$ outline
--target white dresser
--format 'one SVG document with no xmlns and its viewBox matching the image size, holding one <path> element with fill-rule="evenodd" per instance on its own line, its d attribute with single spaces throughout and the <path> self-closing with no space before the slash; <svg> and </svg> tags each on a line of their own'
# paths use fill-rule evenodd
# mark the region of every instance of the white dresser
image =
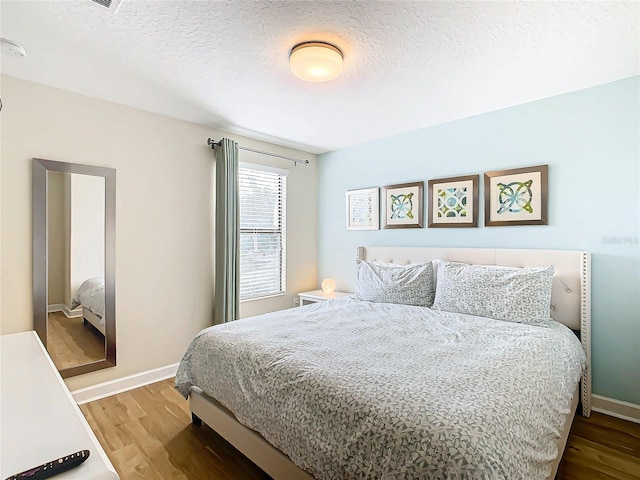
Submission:
<svg viewBox="0 0 640 480">
<path fill-rule="evenodd" d="M 119 477 L 67 388 L 36 333 L 33 331 L 0 336 L 0 480 L 44 463 L 83 449 L 90 449 L 90 456 L 83 464 L 52 478 L 59 479 L 118 479 Z"/>
</svg>

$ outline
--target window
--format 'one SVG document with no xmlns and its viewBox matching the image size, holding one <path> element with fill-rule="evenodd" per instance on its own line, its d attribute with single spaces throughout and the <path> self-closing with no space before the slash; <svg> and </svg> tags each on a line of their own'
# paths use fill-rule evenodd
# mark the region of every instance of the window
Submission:
<svg viewBox="0 0 640 480">
<path fill-rule="evenodd" d="M 262 166 L 240 163 L 239 169 L 240 225 L 240 300 L 247 300 L 282 294 L 286 291 L 286 171 Z"/>
</svg>

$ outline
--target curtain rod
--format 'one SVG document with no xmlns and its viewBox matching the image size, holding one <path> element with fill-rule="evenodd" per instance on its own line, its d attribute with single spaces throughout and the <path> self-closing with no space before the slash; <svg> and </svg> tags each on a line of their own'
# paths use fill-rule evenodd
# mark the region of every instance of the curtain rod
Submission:
<svg viewBox="0 0 640 480">
<path fill-rule="evenodd" d="M 263 151 L 246 147 L 240 146 L 239 144 L 238 148 L 242 150 L 260 154 L 269 156 L 279 158 L 293 162 L 296 166 L 298 162 L 305 165 L 309 165 L 309 160 L 305 160 L 299 159 L 292 157 L 287 156 Z M 220 141 L 216 142 L 212 138 L 208 138 L 207 143 L 209 145 L 213 148 L 220 145 Z"/>
</svg>

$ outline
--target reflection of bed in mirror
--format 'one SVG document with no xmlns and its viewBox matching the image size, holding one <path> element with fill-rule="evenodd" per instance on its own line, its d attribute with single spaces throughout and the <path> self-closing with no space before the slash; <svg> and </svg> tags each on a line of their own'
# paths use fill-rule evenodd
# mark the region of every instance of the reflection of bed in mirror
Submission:
<svg viewBox="0 0 640 480">
<path fill-rule="evenodd" d="M 104 277 L 97 276 L 89 279 L 83 282 L 74 296 L 72 307 L 75 308 L 81 305 L 84 322 L 90 324 L 98 330 L 103 336 L 105 333 L 105 324 L 104 319 L 105 305 L 104 282 Z"/>
<path fill-rule="evenodd" d="M 93 313 L 89 308 L 83 307 L 83 318 L 85 322 L 90 324 L 98 330 L 103 335 L 105 334 L 104 319 L 100 317 Z"/>
</svg>

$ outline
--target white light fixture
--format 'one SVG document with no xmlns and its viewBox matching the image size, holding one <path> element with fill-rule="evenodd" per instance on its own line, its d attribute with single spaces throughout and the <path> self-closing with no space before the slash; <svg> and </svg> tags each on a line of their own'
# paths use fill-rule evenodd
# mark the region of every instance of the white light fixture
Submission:
<svg viewBox="0 0 640 480">
<path fill-rule="evenodd" d="M 27 57 L 27 52 L 26 48 L 11 40 L 4 38 L 0 38 L 0 43 L 2 48 L 2 52 L 11 56 L 18 57 Z"/>
<path fill-rule="evenodd" d="M 343 56 L 341 51 L 336 47 L 330 44 L 322 42 L 306 42 L 297 45 L 292 48 L 290 55 L 290 69 L 294 75 L 303 80 L 311 82 L 324 82 L 332 80 L 336 78 L 342 73 L 343 65 Z"/>
<path fill-rule="evenodd" d="M 322 282 L 321 286 L 324 293 L 325 294 L 333 294 L 333 291 L 334 293 L 336 287 L 336 283 L 334 279 L 330 278 L 325 278 Z"/>
</svg>

